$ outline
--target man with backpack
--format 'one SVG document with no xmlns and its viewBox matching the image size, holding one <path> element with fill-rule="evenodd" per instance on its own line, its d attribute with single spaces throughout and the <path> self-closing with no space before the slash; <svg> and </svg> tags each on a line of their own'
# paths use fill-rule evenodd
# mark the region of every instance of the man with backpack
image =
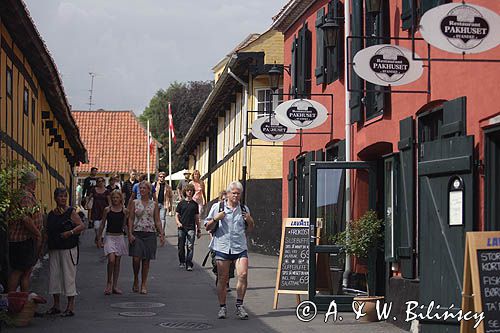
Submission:
<svg viewBox="0 0 500 333">
<path fill-rule="evenodd" d="M 248 259 L 246 232 L 252 231 L 255 225 L 254 221 L 250 214 L 248 207 L 240 203 L 241 195 L 243 191 L 243 186 L 239 181 L 234 181 L 229 184 L 226 195 L 227 199 L 213 205 L 205 221 L 206 230 L 212 233 L 212 239 L 210 243 L 210 249 L 215 252 L 215 258 L 217 262 L 218 281 L 217 288 L 218 298 L 220 306 L 218 314 L 218 319 L 224 319 L 227 315 L 226 298 L 227 292 L 226 287 L 229 276 L 229 271 L 231 262 L 235 262 L 237 274 L 237 283 L 236 288 L 237 292 L 236 311 L 237 317 L 243 320 L 248 319 L 248 314 L 243 306 L 243 301 L 247 287 Z"/>
</svg>

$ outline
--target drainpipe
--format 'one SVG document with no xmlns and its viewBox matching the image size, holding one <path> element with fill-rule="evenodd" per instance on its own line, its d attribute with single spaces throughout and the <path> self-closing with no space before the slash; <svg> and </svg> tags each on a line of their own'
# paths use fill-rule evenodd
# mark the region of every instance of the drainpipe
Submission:
<svg viewBox="0 0 500 333">
<path fill-rule="evenodd" d="M 247 174 L 247 148 L 248 126 L 248 84 L 234 74 L 228 66 L 228 74 L 232 77 L 239 83 L 243 86 L 244 90 L 244 101 L 242 109 L 244 113 L 243 115 L 243 127 L 244 131 L 243 140 L 243 148 L 242 169 L 242 182 L 243 188 L 242 199 L 242 203 L 245 203 L 246 184 Z"/>
<path fill-rule="evenodd" d="M 344 84 L 345 88 L 345 158 L 346 162 L 351 162 L 351 121 L 350 98 L 351 95 L 348 89 L 346 80 Z M 350 24 L 350 0 L 346 0 L 344 3 L 344 29 L 345 33 L 344 48 L 344 76 L 347 77 L 348 69 L 349 69 L 348 64 L 349 60 L 347 56 L 348 54 L 348 48 L 347 37 L 351 35 Z M 348 231 L 349 232 L 351 216 L 351 170 L 346 169 L 345 208 L 345 212 L 347 237 L 349 237 Z M 351 256 L 346 254 L 345 269 L 343 276 L 343 286 L 347 288 L 349 276 L 351 272 Z"/>
</svg>

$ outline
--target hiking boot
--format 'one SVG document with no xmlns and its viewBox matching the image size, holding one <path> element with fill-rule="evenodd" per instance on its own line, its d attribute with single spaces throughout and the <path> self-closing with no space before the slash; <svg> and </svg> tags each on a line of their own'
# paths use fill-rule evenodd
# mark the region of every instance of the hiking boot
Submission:
<svg viewBox="0 0 500 333">
<path fill-rule="evenodd" d="M 223 307 L 220 307 L 218 314 L 218 319 L 225 319 L 227 315 L 227 309 L 224 305 Z"/>
<path fill-rule="evenodd" d="M 236 307 L 236 315 L 239 319 L 243 320 L 247 320 L 248 318 L 248 314 L 244 308 L 243 305 Z"/>
</svg>

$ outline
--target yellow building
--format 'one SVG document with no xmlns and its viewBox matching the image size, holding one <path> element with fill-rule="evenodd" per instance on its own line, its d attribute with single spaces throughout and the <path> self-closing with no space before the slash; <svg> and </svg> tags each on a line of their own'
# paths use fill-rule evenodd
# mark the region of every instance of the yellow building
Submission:
<svg viewBox="0 0 500 333">
<path fill-rule="evenodd" d="M 251 236 L 254 248 L 269 253 L 278 253 L 281 222 L 282 148 L 254 138 L 249 128 L 255 119 L 274 109 L 283 98 L 281 88 L 273 95 L 269 85 L 269 70 L 276 64 L 283 64 L 283 35 L 275 30 L 269 30 L 261 34 L 251 34 L 213 68 L 216 82 L 213 90 L 208 97 L 177 152 L 179 154 L 185 151 L 189 153 L 189 169 L 199 170 L 205 183 L 207 191 L 207 200 L 214 202 L 221 190 L 225 190 L 228 184 L 234 180 L 241 180 L 245 185 L 245 202 L 249 207 L 258 226 Z M 243 147 L 245 134 L 248 133 L 247 148 Z M 244 165 L 244 153 L 246 149 L 246 169 Z M 245 132 L 245 122 L 248 128 Z"/>
<path fill-rule="evenodd" d="M 19 160 L 33 165 L 36 169 L 40 180 L 37 187 L 37 196 L 47 208 L 53 208 L 52 192 L 57 187 L 63 186 L 71 190 L 73 183 L 73 169 L 78 163 L 86 161 L 86 152 L 70 110 L 58 71 L 23 2 L 19 0 L 0 0 L 0 142 L 1 163 L 11 160 Z"/>
</svg>

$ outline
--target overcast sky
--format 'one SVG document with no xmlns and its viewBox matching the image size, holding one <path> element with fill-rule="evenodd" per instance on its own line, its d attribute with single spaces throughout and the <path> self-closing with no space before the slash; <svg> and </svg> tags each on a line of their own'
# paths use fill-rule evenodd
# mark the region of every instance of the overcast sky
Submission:
<svg viewBox="0 0 500 333">
<path fill-rule="evenodd" d="M 74 110 L 88 110 L 90 82 L 89 72 L 95 72 L 93 99 L 93 109 L 132 110 L 138 115 L 142 112 L 158 89 L 168 87 L 169 83 L 213 79 L 211 68 L 250 33 L 262 33 L 270 27 L 273 17 L 287 1 L 282 0 L 67 0 L 25 0 L 35 24 L 53 57 L 63 80 L 65 91 Z"/>
</svg>

